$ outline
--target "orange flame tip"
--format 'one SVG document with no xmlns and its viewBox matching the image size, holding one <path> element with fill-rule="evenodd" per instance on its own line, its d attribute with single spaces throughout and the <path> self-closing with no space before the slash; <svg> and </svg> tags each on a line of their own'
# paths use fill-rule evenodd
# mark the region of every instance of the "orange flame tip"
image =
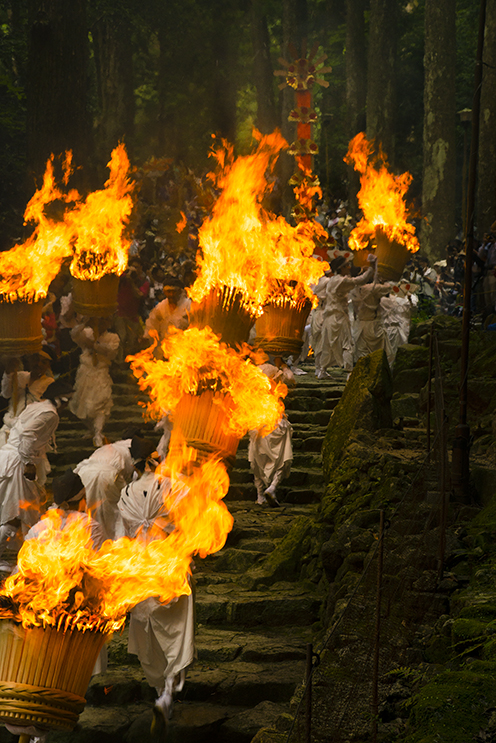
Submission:
<svg viewBox="0 0 496 743">
<path fill-rule="evenodd" d="M 127 358 L 142 390 L 147 392 L 151 399 L 147 407 L 150 416 L 158 419 L 163 416 L 163 410 L 174 412 L 182 396 L 199 394 L 204 389 L 214 389 L 228 396 L 217 404 L 224 405 L 229 418 L 229 432 L 241 438 L 248 430 L 259 429 L 266 434 L 275 428 L 282 416 L 284 409 L 281 399 L 288 393 L 285 385 L 280 384 L 272 391 L 270 381 L 251 361 L 219 341 L 217 336 L 208 328 L 190 328 L 185 331 L 173 330 L 161 344 L 164 360 L 154 358 L 152 347 Z"/>
<path fill-rule="evenodd" d="M 47 205 L 57 200 L 67 203 L 78 201 L 80 197 L 77 191 L 72 190 L 65 194 L 56 184 L 53 165 L 54 155 L 47 162 L 42 185 L 34 194 L 27 205 L 24 215 L 25 222 L 35 222 L 34 233 L 22 244 L 0 254 L 0 294 L 4 300 L 11 301 L 20 300 L 32 302 L 45 297 L 50 283 L 56 276 L 64 259 L 72 254 L 71 240 L 73 231 L 64 220 L 56 221 L 48 217 L 45 210 Z M 72 153 L 67 153 L 63 164 L 65 184 L 68 180 L 71 170 Z"/>
<path fill-rule="evenodd" d="M 352 250 L 365 249 L 374 238 L 377 226 L 382 228 L 389 239 L 407 247 L 412 253 L 420 249 L 414 226 L 407 222 L 408 214 L 405 196 L 412 180 L 411 174 L 407 172 L 397 176 L 389 172 L 387 159 L 380 146 L 377 152 L 374 151 L 374 144 L 366 139 L 364 132 L 358 134 L 351 140 L 345 162 L 352 165 L 360 174 L 361 189 L 358 195 L 358 201 L 364 215 L 362 219 L 350 234 L 349 245 Z"/>
<path fill-rule="evenodd" d="M 225 286 L 241 291 L 247 303 L 255 307 L 253 315 L 259 314 L 264 303 L 275 293 L 280 293 L 287 283 L 294 282 L 300 286 L 299 292 L 312 298 L 310 285 L 317 283 L 324 269 L 322 263 L 312 258 L 315 247 L 314 237 L 317 229 L 308 225 L 293 227 L 281 216 L 277 217 L 262 206 L 263 198 L 271 191 L 274 182 L 269 180 L 279 153 L 289 145 L 277 130 L 266 136 L 254 131 L 257 146 L 252 154 L 235 158 L 233 148 L 224 141 L 222 147 L 210 153 L 217 162 L 217 171 L 208 175 L 221 192 L 214 206 L 211 217 L 204 221 L 199 231 L 200 250 L 197 259 L 199 270 L 195 284 L 187 291 L 194 302 L 199 302 L 214 288 Z"/>
<path fill-rule="evenodd" d="M 78 205 L 68 216 L 68 220 L 76 235 L 73 258 L 70 268 L 71 274 L 76 278 L 86 280 L 97 280 L 106 274 L 112 273 L 121 275 L 127 266 L 128 252 L 130 241 L 124 237 L 124 229 L 129 219 L 133 207 L 132 192 L 135 186 L 129 179 L 130 163 L 123 143 L 113 150 L 110 161 L 107 165 L 111 171 L 103 189 L 90 193 L 84 202 Z"/>
</svg>

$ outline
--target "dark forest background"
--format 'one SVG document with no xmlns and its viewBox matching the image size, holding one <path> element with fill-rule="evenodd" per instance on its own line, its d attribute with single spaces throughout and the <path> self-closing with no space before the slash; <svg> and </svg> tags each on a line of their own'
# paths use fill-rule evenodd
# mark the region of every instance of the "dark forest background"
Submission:
<svg viewBox="0 0 496 743">
<path fill-rule="evenodd" d="M 348 199 L 353 210 L 358 183 L 343 161 L 349 141 L 361 129 L 381 141 L 395 172 L 409 170 L 414 178 L 410 196 L 424 219 L 419 221 L 424 248 L 432 255 L 443 255 L 444 245 L 462 229 L 463 166 L 470 139 L 470 122 L 463 123 L 458 112 L 472 107 L 480 0 L 175 0 L 0 0 L 0 248 L 9 248 L 23 231 L 23 210 L 41 177 L 48 156 L 72 148 L 82 191 L 102 186 L 111 149 L 123 139 L 134 164 L 140 166 L 151 158 L 174 158 L 200 175 L 207 169 L 212 132 L 228 138 L 241 153 L 250 147 L 253 125 L 266 132 L 278 125 L 291 142 L 295 126 L 286 122 L 294 91 L 280 90 L 272 71 L 282 68 L 278 58 L 291 59 L 287 44 L 318 43 L 334 70 L 326 76 L 330 87 L 314 89 L 319 121 L 314 134 L 320 150 L 314 164 L 326 196 Z M 496 218 L 496 48 L 496 0 L 487 0 L 485 61 L 480 139 L 481 152 L 476 227 L 481 236 Z M 281 178 L 287 177 L 290 157 L 282 167 Z"/>
</svg>

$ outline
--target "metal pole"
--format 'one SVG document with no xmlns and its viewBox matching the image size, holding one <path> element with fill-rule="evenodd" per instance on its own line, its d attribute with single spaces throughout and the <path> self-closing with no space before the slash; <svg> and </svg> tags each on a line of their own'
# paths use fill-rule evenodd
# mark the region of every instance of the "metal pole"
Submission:
<svg viewBox="0 0 496 743">
<path fill-rule="evenodd" d="M 440 440 L 441 463 L 440 476 L 440 497 L 441 501 L 440 522 L 440 538 L 438 568 L 438 579 L 441 580 L 443 574 L 446 545 L 447 507 L 448 505 L 446 495 L 447 463 L 447 431 L 448 423 L 444 408 L 442 412 L 443 418 Z"/>
<path fill-rule="evenodd" d="M 464 134 L 463 147 L 463 151 L 462 184 L 462 226 L 463 234 L 466 235 L 467 223 L 466 209 L 467 205 L 467 193 L 466 195 L 467 187 L 467 160 L 468 138 L 468 130 L 469 122 L 467 121 L 462 122 Z"/>
<path fill-rule="evenodd" d="M 313 646 L 311 643 L 306 646 L 306 710 L 305 723 L 306 743 L 311 743 L 312 712 L 312 673 L 313 651 Z"/>
<path fill-rule="evenodd" d="M 372 715 L 373 719 L 372 738 L 373 743 L 376 743 L 378 730 L 378 689 L 379 667 L 380 643 L 381 602 L 382 596 L 382 583 L 383 563 L 384 541 L 384 511 L 380 510 L 379 538 L 378 553 L 377 580 L 376 605 L 376 616 L 374 646 L 373 671 L 372 700 Z"/>
<path fill-rule="evenodd" d="M 466 255 L 465 260 L 464 305 L 463 315 L 459 406 L 459 422 L 455 430 L 455 438 L 453 444 L 453 457 L 452 464 L 453 486 L 461 496 L 468 495 L 469 461 L 469 449 L 470 429 L 467 421 L 469 333 L 470 329 L 471 306 L 472 270 L 473 256 L 475 197 L 479 135 L 480 105 L 483 67 L 484 32 L 485 28 L 486 0 L 481 0 L 479 19 L 479 27 L 477 56 L 474 83 L 474 94 L 472 112 L 472 132 L 468 182 L 467 191 L 467 222 L 465 242 Z"/>
<path fill-rule="evenodd" d="M 431 394 L 432 384 L 431 380 L 432 376 L 433 347 L 433 323 L 430 327 L 429 348 L 428 379 L 427 406 L 427 446 L 428 462 L 430 462 L 431 444 L 431 427 L 430 423 L 431 411 Z"/>
</svg>

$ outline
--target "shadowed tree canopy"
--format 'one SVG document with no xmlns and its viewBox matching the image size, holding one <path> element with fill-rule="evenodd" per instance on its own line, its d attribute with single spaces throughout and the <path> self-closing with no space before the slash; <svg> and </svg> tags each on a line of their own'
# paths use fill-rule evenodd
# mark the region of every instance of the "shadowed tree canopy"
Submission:
<svg viewBox="0 0 496 743">
<path fill-rule="evenodd" d="M 333 70 L 326 77 L 330 87 L 314 89 L 313 104 L 319 118 L 312 134 L 320 149 L 313 161 L 327 199 L 348 198 L 353 209 L 359 182 L 342 161 L 350 140 L 360 129 L 379 139 L 397 172 L 409 170 L 414 177 L 409 196 L 421 208 L 425 167 L 423 127 L 434 104 L 424 93 L 425 11 L 427 0 L 346 0 L 223 0 L 207 2 L 200 0 L 5 0 L 0 9 L 0 126 L 5 144 L 0 151 L 0 218 L 5 248 L 22 230 L 22 211 L 49 156 L 72 148 L 81 188 L 100 181 L 113 146 L 123 139 L 134 163 L 140 165 L 151 157 L 168 158 L 201 174 L 209 167 L 208 154 L 214 133 L 233 141 L 239 152 L 249 148 L 253 125 L 267 132 L 278 126 L 290 142 L 295 138 L 295 126 L 286 120 L 295 100 L 292 89 L 279 90 L 273 71 L 281 68 L 279 58 L 289 59 L 289 43 L 299 50 L 317 43 Z M 449 49 L 439 48 L 440 59 L 446 53 L 454 83 L 456 111 L 471 105 L 479 0 L 456 0 L 456 64 L 453 59 L 454 39 L 449 39 Z M 450 215 L 443 235 L 454 237 L 460 225 L 463 128 L 448 114 L 455 159 L 456 217 Z M 478 203 L 482 224 L 488 223 L 496 198 L 488 165 Z M 481 133 L 481 169 L 495 157 L 491 126 Z M 495 77 L 486 74 L 483 106 L 490 120 Z M 293 158 L 282 156 L 278 175 L 283 190 L 294 167 Z"/>
</svg>

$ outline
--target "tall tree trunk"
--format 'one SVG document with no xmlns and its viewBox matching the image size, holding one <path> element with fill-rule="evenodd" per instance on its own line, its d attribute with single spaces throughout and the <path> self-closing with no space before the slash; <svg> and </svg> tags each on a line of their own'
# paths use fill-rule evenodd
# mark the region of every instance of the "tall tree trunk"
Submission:
<svg viewBox="0 0 496 743">
<path fill-rule="evenodd" d="M 230 8 L 222 2 L 215 17 L 212 38 L 213 53 L 215 64 L 212 92 L 212 110 L 214 131 L 231 142 L 235 142 L 236 132 L 236 92 L 233 77 L 233 69 L 236 63 L 236 54 L 232 44 L 229 32 L 229 27 L 232 20 L 230 16 Z"/>
<path fill-rule="evenodd" d="M 131 31 L 127 18 L 121 14 L 113 13 L 98 18 L 92 30 L 95 58 L 100 115 L 97 131 L 97 148 L 100 166 L 108 162 L 112 149 L 121 141 L 125 141 L 128 152 L 132 152 L 134 129 L 135 101 L 134 96 Z"/>
<path fill-rule="evenodd" d="M 496 218 L 496 98 L 495 94 L 496 86 L 496 0 L 487 0 L 484 51 L 483 82 L 481 92 L 481 112 L 479 134 L 477 217 L 477 234 L 481 239 L 485 232 L 489 231 Z"/>
<path fill-rule="evenodd" d="M 306 0 L 283 0 L 282 6 L 283 10 L 282 28 L 283 32 L 283 40 L 282 57 L 288 61 L 293 61 L 293 56 L 290 50 L 290 45 L 301 55 L 303 42 L 306 38 L 307 32 L 307 9 Z M 294 158 L 284 152 L 279 159 L 278 168 L 278 174 L 281 181 L 282 201 L 282 212 L 286 218 L 289 218 L 294 199 L 293 191 L 288 182 L 295 169 Z M 293 88 L 286 86 L 282 91 L 280 100 L 281 110 L 281 132 L 290 145 L 296 138 L 296 125 L 288 120 L 289 115 L 295 104 L 295 92 Z"/>
<path fill-rule="evenodd" d="M 367 92 L 366 79 L 367 62 L 365 28 L 365 16 L 366 0 L 346 0 L 346 50 L 345 55 L 346 71 L 347 136 L 348 142 L 358 133 L 366 129 L 366 117 L 365 112 Z M 356 213 L 358 209 L 357 194 L 360 187 L 359 175 L 352 166 L 348 164 L 347 169 L 348 191 L 348 200 L 352 213 Z"/>
<path fill-rule="evenodd" d="M 261 0 L 251 0 L 251 31 L 254 59 L 253 72 L 257 95 L 257 126 L 262 133 L 270 133 L 279 125 L 277 109 L 275 103 L 273 70 L 270 55 L 270 43 L 266 17 L 261 6 Z"/>
<path fill-rule="evenodd" d="M 396 78 L 395 74 L 396 62 L 396 47 L 398 0 L 371 0 L 368 57 L 367 98 L 367 127 L 366 132 L 369 139 L 376 138 L 377 142 L 381 143 L 390 163 L 394 165 L 395 138 Z"/>
<path fill-rule="evenodd" d="M 88 32 L 86 18 L 86 0 L 29 0 L 29 41 L 27 87 L 27 122 L 28 168 L 38 179 L 44 171 L 46 161 L 52 152 L 57 156 L 67 150 L 73 150 L 75 165 L 85 165 L 78 175 L 84 179 L 90 176 L 88 165 L 92 151 L 91 136 L 92 132 L 87 103 L 88 51 Z"/>
<path fill-rule="evenodd" d="M 422 247 L 432 259 L 444 257 L 446 244 L 454 237 L 455 225 L 455 176 L 456 172 L 455 139 L 456 106 L 455 95 L 455 57 L 456 15 L 455 0 L 426 0 L 425 7 L 424 97 L 423 174 L 422 209 L 424 218 L 422 222 L 420 238 Z"/>
</svg>

